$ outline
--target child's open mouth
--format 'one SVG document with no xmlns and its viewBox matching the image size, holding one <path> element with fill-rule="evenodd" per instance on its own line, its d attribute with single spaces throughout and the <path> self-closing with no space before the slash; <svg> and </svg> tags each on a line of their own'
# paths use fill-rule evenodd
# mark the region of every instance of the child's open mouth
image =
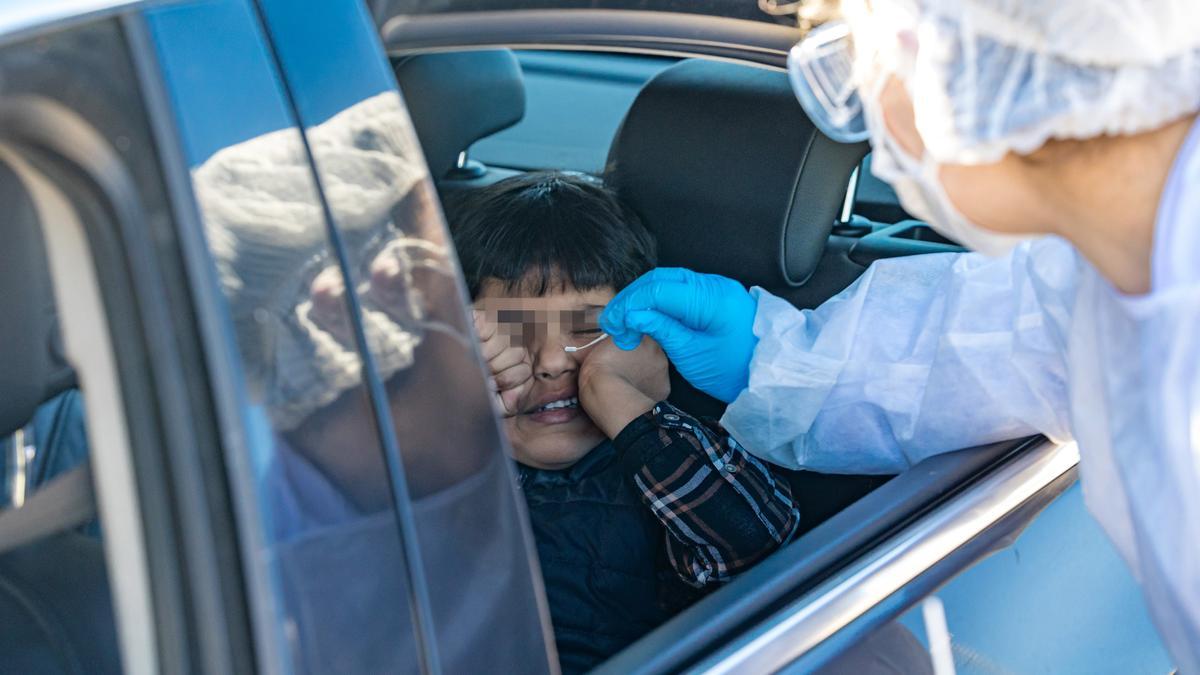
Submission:
<svg viewBox="0 0 1200 675">
<path fill-rule="evenodd" d="M 572 396 L 547 403 L 535 409 L 528 414 L 531 419 L 537 422 L 545 424 L 560 424 L 574 419 L 580 414 L 578 397 Z"/>
</svg>

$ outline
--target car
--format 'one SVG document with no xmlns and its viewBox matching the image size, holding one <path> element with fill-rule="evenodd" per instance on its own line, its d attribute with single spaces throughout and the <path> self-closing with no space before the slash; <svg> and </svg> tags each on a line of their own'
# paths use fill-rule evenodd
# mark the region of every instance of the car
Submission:
<svg viewBox="0 0 1200 675">
<path fill-rule="evenodd" d="M 740 1 L 406 0 L 15 0 L 0 10 L 0 176 L 6 246 L 1 247 L 3 498 L 0 525 L 0 670 L 7 672 L 559 672 L 529 528 L 470 325 L 465 290 L 441 210 L 481 186 L 524 171 L 551 168 L 600 173 L 658 236 L 662 263 L 728 275 L 807 309 L 837 294 L 877 259 L 963 250 L 904 213 L 893 193 L 870 175 L 868 146 L 836 144 L 816 131 L 791 95 L 782 65 L 799 32 L 789 19 Z M 1138 587 L 1084 507 L 1076 446 L 1034 436 L 936 456 L 894 477 L 789 474 L 804 520 L 797 540 L 600 665 L 600 673 L 748 672 L 1170 672 L 1172 665 L 1147 615 Z M 697 414 L 720 415 L 721 405 L 674 376 L 672 400 Z"/>
</svg>

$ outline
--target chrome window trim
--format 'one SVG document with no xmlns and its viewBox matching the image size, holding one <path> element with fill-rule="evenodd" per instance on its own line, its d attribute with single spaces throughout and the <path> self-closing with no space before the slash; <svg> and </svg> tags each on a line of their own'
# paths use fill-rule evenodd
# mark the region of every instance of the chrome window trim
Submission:
<svg viewBox="0 0 1200 675">
<path fill-rule="evenodd" d="M 564 49 L 584 51 L 602 51 L 686 57 L 702 56 L 781 69 L 785 68 L 787 51 L 802 37 L 798 29 L 763 22 L 668 12 L 629 10 L 562 9 L 455 12 L 447 14 L 393 16 L 382 23 L 381 34 L 388 55 L 481 48 L 510 47 L 525 49 Z"/>
<path fill-rule="evenodd" d="M 1058 444 L 1048 441 L 1024 452 L 869 552 L 841 573 L 827 580 L 688 672 L 720 673 L 773 672 L 781 669 L 830 638 L 996 524 L 1075 470 L 1080 459 L 1076 443 Z"/>
</svg>

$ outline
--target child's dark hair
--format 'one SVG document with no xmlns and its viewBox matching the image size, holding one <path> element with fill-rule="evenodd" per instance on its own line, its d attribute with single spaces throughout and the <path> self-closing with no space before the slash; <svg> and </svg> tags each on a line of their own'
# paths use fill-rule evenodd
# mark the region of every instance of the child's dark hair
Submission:
<svg viewBox="0 0 1200 675">
<path fill-rule="evenodd" d="M 542 171 L 517 175 L 478 190 L 447 208 L 451 231 L 472 298 L 476 297 L 484 280 L 494 278 L 506 283 L 507 290 L 537 296 L 569 286 L 584 291 L 606 286 L 619 290 L 656 265 L 655 240 L 638 218 L 597 178 L 585 174 L 557 171 Z"/>
</svg>

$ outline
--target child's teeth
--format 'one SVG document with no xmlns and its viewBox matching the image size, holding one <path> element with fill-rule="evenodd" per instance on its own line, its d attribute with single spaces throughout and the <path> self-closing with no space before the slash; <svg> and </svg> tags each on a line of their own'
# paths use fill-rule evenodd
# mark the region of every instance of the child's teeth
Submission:
<svg viewBox="0 0 1200 675">
<path fill-rule="evenodd" d="M 578 406 L 578 400 L 575 396 L 571 398 L 555 401 L 544 405 L 541 409 L 544 410 L 549 410 L 575 406 Z"/>
</svg>

